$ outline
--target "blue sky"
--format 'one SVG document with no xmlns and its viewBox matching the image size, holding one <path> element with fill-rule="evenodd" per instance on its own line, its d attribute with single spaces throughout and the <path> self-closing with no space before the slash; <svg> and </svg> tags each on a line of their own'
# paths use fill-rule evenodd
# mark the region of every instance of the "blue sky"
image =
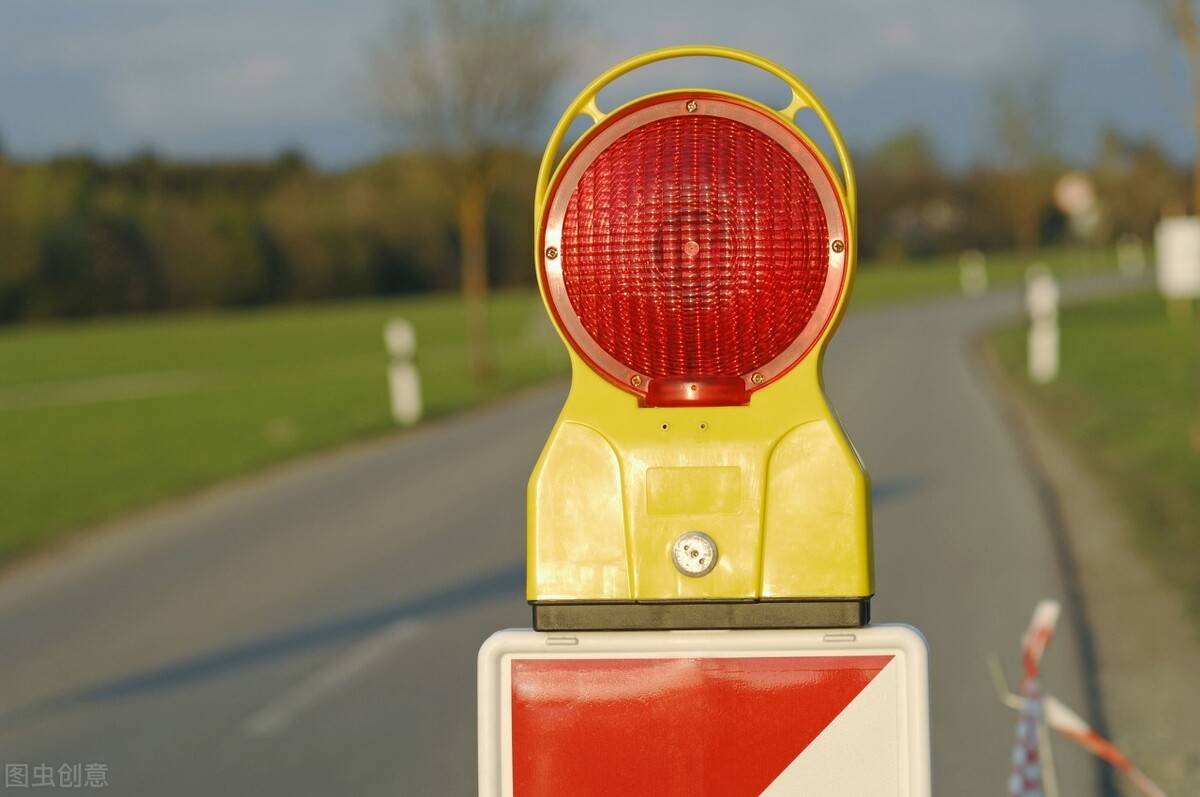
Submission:
<svg viewBox="0 0 1200 797">
<path fill-rule="evenodd" d="M 926 127 L 952 161 L 961 164 L 986 153 L 985 105 L 991 84 L 1046 69 L 1055 74 L 1064 126 L 1062 148 L 1076 158 L 1090 155 L 1100 127 L 1109 121 L 1130 132 L 1157 136 L 1180 158 L 1191 157 L 1188 94 L 1180 59 L 1147 0 L 862 0 L 774 2 L 682 0 L 613 0 L 591 3 L 580 30 L 570 33 L 578 56 L 552 106 L 558 108 L 597 71 L 637 51 L 670 44 L 706 41 L 757 50 L 794 70 L 826 100 L 853 145 L 867 146 L 908 125 Z M 4 0 L 0 5 L 0 134 L 9 153 L 34 157 L 64 150 L 89 149 L 116 156 L 148 145 L 175 157 L 264 155 L 297 144 L 324 165 L 339 166 L 373 156 L 387 144 L 365 101 L 365 53 L 406 0 Z M 666 66 L 613 92 L 610 103 L 644 89 L 710 83 L 773 99 L 779 88 L 740 69 L 720 71 L 712 62 L 695 61 Z"/>
</svg>

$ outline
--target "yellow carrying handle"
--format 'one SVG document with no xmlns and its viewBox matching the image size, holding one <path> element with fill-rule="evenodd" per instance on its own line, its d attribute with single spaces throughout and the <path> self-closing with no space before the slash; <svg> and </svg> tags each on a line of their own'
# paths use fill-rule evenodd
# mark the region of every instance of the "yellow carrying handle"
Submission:
<svg viewBox="0 0 1200 797">
<path fill-rule="evenodd" d="M 635 56 L 611 68 L 594 79 L 574 100 L 560 119 L 549 140 L 539 168 L 535 196 L 535 220 L 541 219 L 551 178 L 560 148 L 571 124 L 581 115 L 587 115 L 596 125 L 608 115 L 597 106 L 596 99 L 599 92 L 618 78 L 636 69 L 656 62 L 685 57 L 717 57 L 745 63 L 763 70 L 783 81 L 792 90 L 792 98 L 786 108 L 774 110 L 784 121 L 795 126 L 795 114 L 805 108 L 812 109 L 828 133 L 840 163 L 848 223 L 851 229 L 856 225 L 856 190 L 853 169 L 848 150 L 835 123 L 826 108 L 809 87 L 777 63 L 750 52 L 727 47 L 703 45 L 685 45 L 654 50 Z"/>
</svg>

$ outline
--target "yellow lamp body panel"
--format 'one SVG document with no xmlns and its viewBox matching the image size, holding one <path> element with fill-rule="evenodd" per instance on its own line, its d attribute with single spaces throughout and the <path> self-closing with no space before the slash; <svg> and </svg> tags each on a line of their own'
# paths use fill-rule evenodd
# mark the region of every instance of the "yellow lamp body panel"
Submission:
<svg viewBox="0 0 1200 797">
<path fill-rule="evenodd" d="M 866 597 L 873 593 L 868 480 L 856 454 L 824 400 L 817 377 L 819 357 L 811 355 L 775 384 L 753 394 L 748 406 L 640 408 L 636 397 L 609 384 L 572 353 L 572 388 L 529 483 L 527 598 L 532 601 L 596 601 L 733 600 Z M 680 533 L 699 530 L 715 539 L 721 555 L 713 572 L 693 579 L 674 568 L 670 547 Z"/>
<path fill-rule="evenodd" d="M 572 379 L 568 397 L 529 482 L 527 598 L 532 602 L 664 602 L 865 599 L 873 593 L 869 479 L 823 395 L 820 374 L 822 354 L 848 302 L 855 266 L 855 199 L 852 167 L 842 138 L 819 100 L 786 70 L 753 54 L 717 47 L 680 47 L 636 56 L 596 79 L 573 102 L 555 129 L 542 162 L 535 197 L 535 251 L 543 258 L 541 225 L 560 149 L 571 123 L 582 114 L 598 122 L 609 116 L 596 105 L 596 94 L 620 75 L 653 61 L 688 56 L 724 57 L 757 66 L 782 79 L 792 88 L 792 101 L 782 110 L 766 109 L 790 125 L 797 110 L 811 109 L 829 132 L 840 164 L 842 181 L 832 178 L 846 218 L 845 273 L 837 305 L 820 337 L 800 362 L 773 382 L 751 393 L 749 403 L 739 406 L 644 407 L 637 397 L 601 377 L 578 355 L 556 321 L 571 359 Z M 719 552 L 715 568 L 700 577 L 685 575 L 672 560 L 672 547 L 681 534 L 699 530 L 713 539 Z M 551 299 L 539 268 L 539 285 L 548 307 Z"/>
<path fill-rule="evenodd" d="M 776 445 L 769 461 L 763 539 L 762 593 L 765 598 L 799 595 L 820 598 L 833 598 L 870 595 L 874 592 L 869 515 L 869 481 L 839 428 L 827 419 L 811 421 L 793 429 Z"/>
<path fill-rule="evenodd" d="M 626 528 L 622 499 L 623 489 L 618 455 L 609 442 L 593 428 L 575 421 L 559 419 L 535 470 L 544 476 L 530 480 L 528 500 L 530 509 L 527 559 L 536 563 L 536 586 L 529 588 L 546 600 L 569 600 L 583 594 L 606 600 L 631 600 Z M 535 569 L 530 567 L 531 580 Z"/>
</svg>

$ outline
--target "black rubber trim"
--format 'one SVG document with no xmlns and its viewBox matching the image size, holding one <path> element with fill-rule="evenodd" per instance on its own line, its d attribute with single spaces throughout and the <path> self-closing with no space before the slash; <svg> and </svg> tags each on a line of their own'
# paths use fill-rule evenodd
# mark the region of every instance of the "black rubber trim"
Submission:
<svg viewBox="0 0 1200 797">
<path fill-rule="evenodd" d="M 574 603 L 532 602 L 533 628 L 539 631 L 668 630 L 708 629 L 851 628 L 865 626 L 870 619 L 870 598 L 859 599 L 804 601 L 750 601 L 656 602 L 646 603 L 624 602 Z"/>
</svg>

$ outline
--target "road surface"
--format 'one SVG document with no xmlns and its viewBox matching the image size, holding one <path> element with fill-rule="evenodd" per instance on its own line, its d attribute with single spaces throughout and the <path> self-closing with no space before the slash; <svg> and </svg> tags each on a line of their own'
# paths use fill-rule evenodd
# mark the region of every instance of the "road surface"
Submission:
<svg viewBox="0 0 1200 797">
<path fill-rule="evenodd" d="M 559 407 L 564 387 L 558 384 L 465 416 L 279 469 L 128 521 L 11 569 L 0 581 L 0 761 L 29 764 L 102 763 L 113 795 L 469 795 L 475 788 L 474 664 L 477 647 L 493 629 L 529 624 L 522 595 L 524 484 Z M 932 652 L 935 792 L 949 797 L 1003 793 L 1016 718 L 994 698 L 985 658 L 997 651 L 1015 676 L 1018 640 L 1036 600 L 1065 593 L 1048 521 L 971 348 L 977 330 L 1019 309 L 1011 290 L 975 300 L 948 299 L 851 314 L 836 337 L 827 360 L 828 392 L 873 476 L 878 573 L 877 620 L 911 622 L 926 633 Z M 1082 659 L 1067 616 L 1047 656 L 1048 686 L 1070 704 L 1085 708 Z M 1065 794 L 1096 794 L 1095 769 L 1085 756 L 1059 744 L 1058 763 Z"/>
</svg>

